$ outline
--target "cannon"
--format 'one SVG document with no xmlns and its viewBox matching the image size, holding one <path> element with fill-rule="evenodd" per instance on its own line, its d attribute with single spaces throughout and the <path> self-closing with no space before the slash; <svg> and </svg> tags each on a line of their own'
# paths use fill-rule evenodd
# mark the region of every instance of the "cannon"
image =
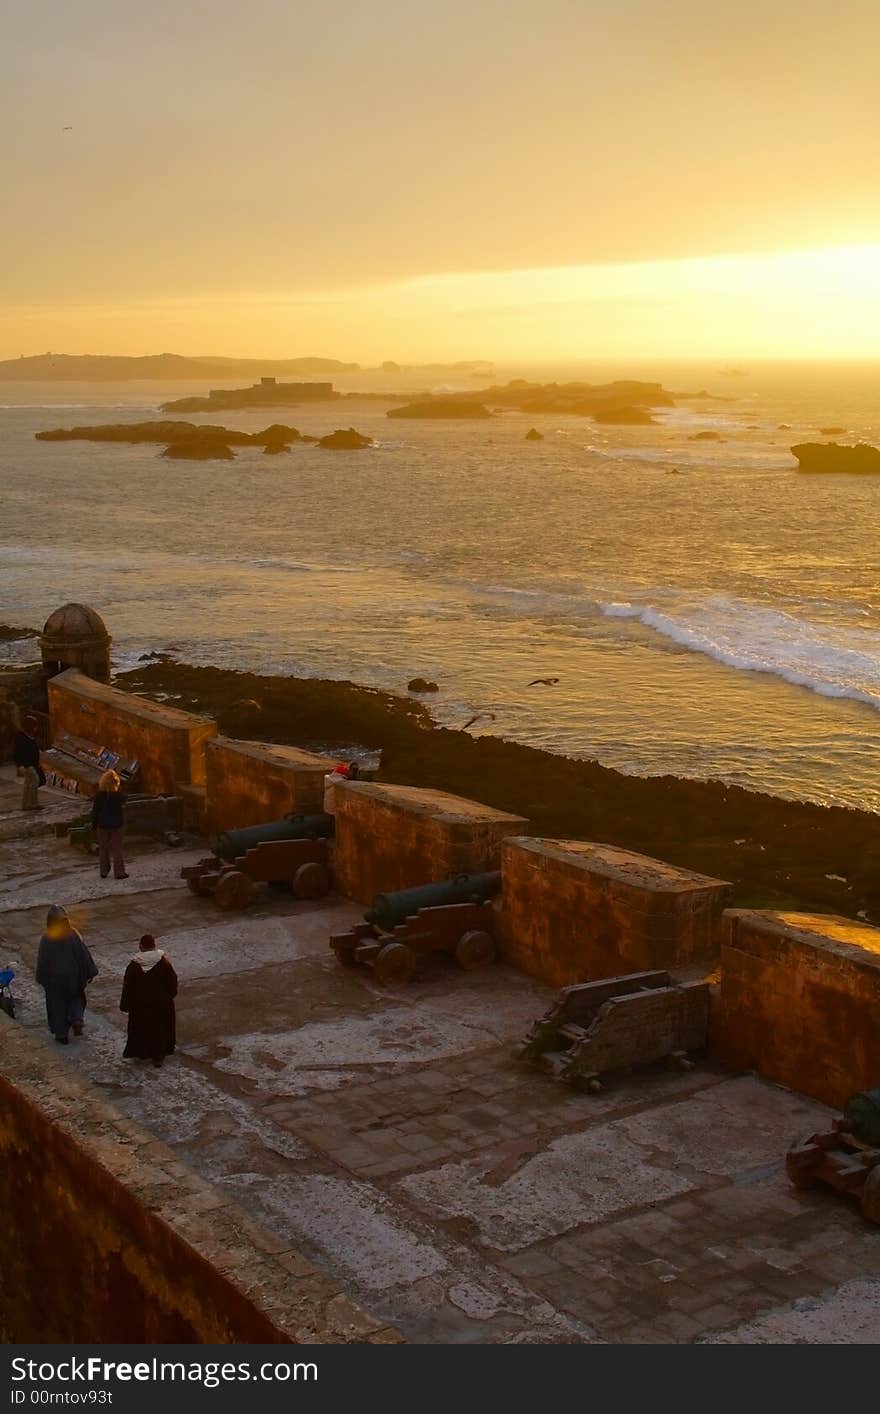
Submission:
<svg viewBox="0 0 880 1414">
<path fill-rule="evenodd" d="M 326 896 L 330 887 L 329 841 L 334 831 L 333 817 L 328 815 L 289 816 L 283 820 L 221 833 L 214 842 L 212 855 L 180 870 L 191 891 L 201 896 L 213 895 L 223 910 L 242 910 L 252 902 L 255 883 L 288 884 L 297 899 L 312 899 Z"/>
<path fill-rule="evenodd" d="M 534 1023 L 530 1033 L 514 1052 L 515 1059 L 531 1062 L 559 1080 L 591 1093 L 600 1091 L 602 1073 L 663 1060 L 684 1070 L 692 1067 L 687 1052 L 705 1048 L 709 1013 L 709 984 L 704 981 L 677 983 L 667 971 L 649 971 L 566 987 L 548 1013 Z"/>
<path fill-rule="evenodd" d="M 496 956 L 494 897 L 501 891 L 501 872 L 458 876 L 449 880 L 376 896 L 361 925 L 330 938 L 330 945 L 340 963 L 346 966 L 369 965 L 380 982 L 387 984 L 412 980 L 419 956 L 435 953 L 452 954 L 463 969 L 470 970 L 490 964 Z"/>
<path fill-rule="evenodd" d="M 812 1135 L 793 1146 L 786 1155 L 786 1169 L 789 1180 L 799 1190 L 823 1183 L 859 1200 L 864 1219 L 880 1225 L 880 1089 L 855 1094 L 848 1100 L 843 1117 L 833 1121 L 831 1131 Z"/>
</svg>

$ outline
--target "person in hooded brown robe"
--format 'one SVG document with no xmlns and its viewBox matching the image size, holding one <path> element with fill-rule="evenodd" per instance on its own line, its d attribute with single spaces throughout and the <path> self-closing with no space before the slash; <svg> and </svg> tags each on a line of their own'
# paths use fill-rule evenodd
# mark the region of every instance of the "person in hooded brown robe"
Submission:
<svg viewBox="0 0 880 1414">
<path fill-rule="evenodd" d="M 123 1053 L 124 1058 L 150 1059 L 157 1068 L 162 1065 L 164 1058 L 175 1051 L 176 1034 L 174 1001 L 178 988 L 178 980 L 174 969 L 163 950 L 157 947 L 153 936 L 148 934 L 141 938 L 138 951 L 126 967 L 119 1009 L 128 1014 L 127 1042 Z"/>
</svg>

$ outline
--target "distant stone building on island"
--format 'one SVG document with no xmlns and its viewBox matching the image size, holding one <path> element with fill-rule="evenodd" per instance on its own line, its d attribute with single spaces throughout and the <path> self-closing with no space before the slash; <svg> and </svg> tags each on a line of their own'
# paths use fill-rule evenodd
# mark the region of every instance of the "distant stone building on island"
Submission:
<svg viewBox="0 0 880 1414">
<path fill-rule="evenodd" d="M 341 395 L 334 390 L 332 382 L 280 382 L 273 376 L 265 376 L 251 387 L 235 389 L 211 389 L 206 397 L 193 396 L 175 400 L 162 405 L 162 411 L 183 412 L 216 411 L 220 409 L 239 409 L 297 405 L 306 402 L 320 402 L 337 400 Z"/>
</svg>

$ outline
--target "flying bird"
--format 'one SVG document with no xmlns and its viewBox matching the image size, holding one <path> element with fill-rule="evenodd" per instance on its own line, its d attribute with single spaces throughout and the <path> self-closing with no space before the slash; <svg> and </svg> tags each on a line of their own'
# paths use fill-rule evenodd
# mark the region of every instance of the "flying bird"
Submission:
<svg viewBox="0 0 880 1414">
<path fill-rule="evenodd" d="M 533 680 L 526 685 L 530 687 L 537 685 L 541 685 L 552 686 L 557 685 L 560 681 L 560 677 L 540 677 Z"/>
<path fill-rule="evenodd" d="M 68 131 L 72 130 L 72 125 L 67 125 L 63 127 L 62 131 Z"/>
<path fill-rule="evenodd" d="M 491 712 L 484 712 L 482 713 L 478 713 L 473 716 L 466 722 L 462 728 L 463 731 L 469 728 L 478 721 L 484 718 L 490 721 L 495 721 L 495 714 Z"/>
</svg>

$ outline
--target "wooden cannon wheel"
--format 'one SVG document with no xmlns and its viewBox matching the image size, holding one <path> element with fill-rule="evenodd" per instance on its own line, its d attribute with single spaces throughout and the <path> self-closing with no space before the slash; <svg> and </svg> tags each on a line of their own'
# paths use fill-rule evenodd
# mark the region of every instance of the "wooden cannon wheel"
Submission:
<svg viewBox="0 0 880 1414">
<path fill-rule="evenodd" d="M 416 966 L 416 955 L 410 947 L 400 942 L 391 942 L 382 947 L 374 962 L 374 972 L 379 981 L 385 984 L 403 983 L 412 980 Z"/>
<path fill-rule="evenodd" d="M 466 970 L 471 970 L 485 966 L 494 961 L 496 954 L 495 942 L 491 934 L 485 930 L 473 929 L 464 933 L 456 944 L 455 957 L 461 967 Z"/>
<path fill-rule="evenodd" d="M 319 862 L 315 861 L 301 864 L 295 872 L 291 884 L 292 892 L 297 899 L 315 899 L 325 897 L 329 891 L 330 885 L 329 875 L 325 866 Z"/>
<path fill-rule="evenodd" d="M 226 911 L 234 911 L 246 909 L 253 897 L 253 882 L 249 876 L 236 869 L 229 869 L 223 873 L 217 884 L 216 891 L 216 899 L 219 906 Z"/>
<path fill-rule="evenodd" d="M 880 1164 L 876 1164 L 868 1173 L 861 1195 L 861 1209 L 863 1215 L 867 1220 L 880 1225 Z"/>
</svg>

